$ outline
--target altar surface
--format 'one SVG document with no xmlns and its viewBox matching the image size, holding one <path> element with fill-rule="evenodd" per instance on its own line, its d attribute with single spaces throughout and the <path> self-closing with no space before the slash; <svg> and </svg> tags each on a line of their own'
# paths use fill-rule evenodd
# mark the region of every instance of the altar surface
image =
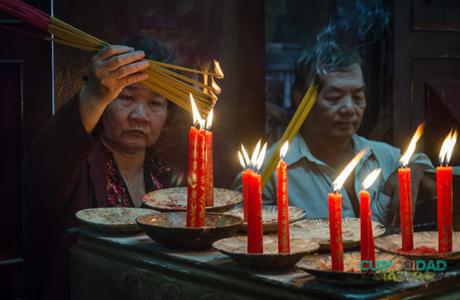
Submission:
<svg viewBox="0 0 460 300">
<path fill-rule="evenodd" d="M 169 249 L 153 241 L 143 233 L 129 236 L 116 236 L 94 231 L 88 228 L 82 227 L 71 230 L 80 236 L 78 242 L 70 251 L 71 275 L 71 287 L 72 299 L 216 299 L 309 299 L 326 298 L 363 299 L 387 297 L 392 299 L 397 298 L 423 299 L 443 296 L 450 299 L 460 299 L 460 265 L 450 266 L 442 279 L 432 282 L 413 282 L 399 283 L 383 282 L 378 285 L 364 286 L 360 287 L 321 281 L 301 270 L 296 268 L 280 272 L 260 271 L 238 265 L 228 257 L 214 250 L 195 252 L 187 252 Z"/>
</svg>

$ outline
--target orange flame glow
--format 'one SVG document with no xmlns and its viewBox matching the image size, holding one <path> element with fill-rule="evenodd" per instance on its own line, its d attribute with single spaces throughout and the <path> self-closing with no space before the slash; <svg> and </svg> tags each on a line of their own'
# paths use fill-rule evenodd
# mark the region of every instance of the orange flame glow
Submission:
<svg viewBox="0 0 460 300">
<path fill-rule="evenodd" d="M 334 192 L 339 191 L 350 174 L 365 154 L 367 152 L 368 148 L 364 148 L 352 159 L 336 179 L 333 183 L 333 188 Z"/>
<path fill-rule="evenodd" d="M 381 169 L 379 168 L 374 170 L 365 178 L 365 179 L 362 184 L 362 186 L 363 190 L 367 190 L 375 181 L 378 177 L 381 172 Z"/>
<path fill-rule="evenodd" d="M 189 94 L 191 103 L 193 118 L 193 124 L 199 123 L 200 127 L 204 127 L 204 125 L 205 121 L 202 119 L 198 109 L 195 102 L 193 95 L 191 93 Z"/>
<path fill-rule="evenodd" d="M 424 124 L 423 123 L 418 126 L 416 131 L 413 136 L 407 149 L 403 156 L 401 157 L 400 161 L 402 165 L 403 166 L 407 166 L 413 153 L 414 153 L 416 146 L 417 143 L 421 136 L 422 136 L 424 128 Z"/>
<path fill-rule="evenodd" d="M 283 158 L 285 157 L 288 151 L 289 146 L 289 142 L 287 140 L 283 145 L 280 150 L 280 157 Z"/>
<path fill-rule="evenodd" d="M 446 137 L 442 145 L 439 155 L 439 160 L 441 165 L 443 164 L 447 164 L 451 161 L 450 160 L 457 138 L 457 130 L 451 130 L 447 136 Z"/>
</svg>

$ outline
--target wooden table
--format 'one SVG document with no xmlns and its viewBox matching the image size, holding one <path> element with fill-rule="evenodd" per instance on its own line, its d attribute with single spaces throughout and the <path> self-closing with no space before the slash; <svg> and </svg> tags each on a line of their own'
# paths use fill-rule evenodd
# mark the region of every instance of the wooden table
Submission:
<svg viewBox="0 0 460 300">
<path fill-rule="evenodd" d="M 216 251 L 186 252 L 171 250 L 154 242 L 144 234 L 129 236 L 112 236 L 96 232 L 84 227 L 72 230 L 80 236 L 78 243 L 70 250 L 72 299 L 142 299 L 188 299 L 217 300 L 236 299 L 311 299 L 335 297 L 350 299 L 362 299 L 386 297 L 392 298 L 431 299 L 435 296 L 447 296 L 451 299 L 460 299 L 460 266 L 456 265 L 449 268 L 443 279 L 435 282 L 385 283 L 376 286 L 356 287 L 323 282 L 299 269 L 281 272 L 263 272 L 240 266 L 234 263 L 226 256 Z"/>
</svg>

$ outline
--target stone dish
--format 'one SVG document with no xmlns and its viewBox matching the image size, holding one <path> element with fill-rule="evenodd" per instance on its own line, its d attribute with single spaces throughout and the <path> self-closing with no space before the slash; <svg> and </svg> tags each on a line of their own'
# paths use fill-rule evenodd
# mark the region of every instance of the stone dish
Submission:
<svg viewBox="0 0 460 300">
<path fill-rule="evenodd" d="M 175 212 L 186 211 L 187 201 L 187 187 L 178 187 L 174 188 L 171 188 L 154 191 L 145 195 L 143 199 L 143 204 L 148 207 L 163 212 Z M 242 201 L 242 195 L 240 192 L 221 188 L 214 188 L 214 206 L 210 207 L 206 207 L 206 211 L 211 212 L 223 212 L 229 210 Z"/>
<path fill-rule="evenodd" d="M 264 234 L 267 233 L 277 232 L 278 228 L 278 210 L 277 206 L 263 206 L 262 219 L 263 217 L 263 228 Z M 299 207 L 289 206 L 288 210 L 289 212 L 289 224 L 300 220 L 305 216 L 305 211 Z M 243 208 L 235 208 L 225 213 L 236 216 L 243 218 Z M 247 232 L 247 222 L 243 222 L 240 231 Z"/>
<path fill-rule="evenodd" d="M 394 234 L 380 237 L 375 239 L 375 247 L 382 251 L 384 251 L 415 259 L 435 260 L 440 259 L 448 261 L 456 261 L 460 260 L 460 232 L 453 232 L 453 236 L 452 252 L 448 253 L 416 253 L 418 254 L 397 251 L 402 247 L 402 241 L 401 234 Z M 438 248 L 438 232 L 413 232 L 414 248 L 425 246 L 436 249 Z"/>
<path fill-rule="evenodd" d="M 213 244 L 213 247 L 219 251 L 231 257 L 235 262 L 260 269 L 273 270 L 289 268 L 293 266 L 305 255 L 314 252 L 319 249 L 319 245 L 314 242 L 295 239 L 291 239 L 291 254 L 279 254 L 278 251 L 277 237 L 273 236 L 263 236 L 263 248 L 264 252 L 260 254 L 247 254 L 247 236 L 239 236 L 223 239 L 218 241 Z"/>
<path fill-rule="evenodd" d="M 156 214 L 160 213 L 152 209 L 123 207 L 104 207 L 102 208 L 93 208 L 81 210 L 75 213 L 76 218 L 83 223 L 97 230 L 115 233 L 133 233 L 142 231 L 136 223 L 136 218 L 139 216 Z"/>
<path fill-rule="evenodd" d="M 389 281 L 397 277 L 384 277 L 382 273 L 400 272 L 404 270 L 405 259 L 401 256 L 385 253 L 376 252 L 376 261 L 391 262 L 391 266 L 388 266 L 388 269 L 370 273 L 362 272 L 360 266 L 361 262 L 360 255 L 360 252 L 344 252 L 344 272 L 331 271 L 331 260 L 329 254 L 313 255 L 306 256 L 296 264 L 296 266 L 314 276 L 319 280 L 325 281 L 333 284 L 356 285 L 375 285 L 384 283 L 384 281 Z M 399 274 L 409 281 L 411 274 L 410 272 L 401 273 Z"/>
<path fill-rule="evenodd" d="M 291 224 L 291 236 L 298 239 L 309 240 L 319 243 L 322 250 L 329 250 L 329 223 L 328 219 L 305 219 Z M 360 218 L 342 218 L 342 227 L 343 243 L 344 249 L 352 248 L 359 246 L 360 240 Z M 384 234 L 385 230 L 384 226 L 379 223 L 372 221 L 374 238 L 375 238 Z"/>
</svg>

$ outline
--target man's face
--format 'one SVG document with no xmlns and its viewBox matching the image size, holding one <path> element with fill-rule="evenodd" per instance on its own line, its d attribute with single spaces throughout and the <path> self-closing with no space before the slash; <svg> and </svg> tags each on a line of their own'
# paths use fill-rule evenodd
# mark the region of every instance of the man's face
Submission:
<svg viewBox="0 0 460 300">
<path fill-rule="evenodd" d="M 324 84 L 316 103 L 310 115 L 307 119 L 304 127 L 308 135 L 314 137 L 314 136 L 326 138 L 331 140 L 343 140 L 350 139 L 353 134 L 358 130 L 361 123 L 364 111 L 366 107 L 365 86 L 361 69 L 359 65 L 355 65 L 350 71 L 344 72 L 332 72 L 324 77 Z"/>
<path fill-rule="evenodd" d="M 133 84 L 123 89 L 116 100 L 109 104 L 104 113 L 103 123 L 104 125 L 104 138 L 111 146 L 124 151 L 133 152 L 145 149 L 154 144 L 157 140 L 165 123 L 167 115 L 167 101 L 162 97 L 154 93 L 144 86 L 140 84 Z"/>
</svg>

